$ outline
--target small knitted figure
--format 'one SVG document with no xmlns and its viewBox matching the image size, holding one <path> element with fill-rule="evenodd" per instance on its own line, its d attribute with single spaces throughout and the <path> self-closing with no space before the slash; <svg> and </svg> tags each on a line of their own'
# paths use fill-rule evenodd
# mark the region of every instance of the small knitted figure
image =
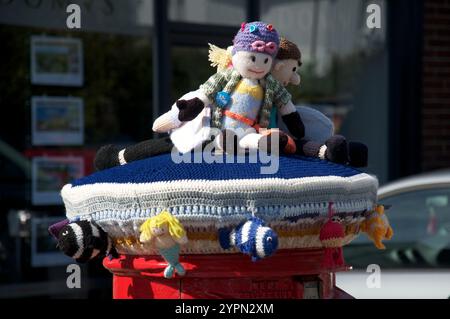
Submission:
<svg viewBox="0 0 450 319">
<path fill-rule="evenodd" d="M 383 239 L 391 239 L 393 235 L 393 230 L 389 223 L 388 219 L 384 212 L 384 205 L 377 205 L 374 211 L 369 214 L 369 216 L 365 219 L 361 225 L 361 231 L 365 232 L 369 238 L 373 241 L 375 246 L 379 249 L 385 249 L 385 246 L 382 242 Z"/>
<path fill-rule="evenodd" d="M 140 227 L 140 242 L 153 244 L 168 264 L 164 271 L 164 278 L 172 278 L 175 271 L 181 276 L 185 276 L 185 270 L 179 261 L 180 245 L 185 245 L 188 241 L 185 230 L 177 218 L 173 217 L 169 212 L 165 211 L 157 215 L 146 220 Z"/>
<path fill-rule="evenodd" d="M 58 247 L 68 256 L 75 259 L 78 263 L 84 263 L 94 258 L 102 256 L 119 257 L 113 246 L 111 238 L 98 226 L 87 220 L 82 220 L 69 223 L 62 227 L 58 235 Z"/>
<path fill-rule="evenodd" d="M 241 224 L 232 230 L 224 228 L 219 230 L 219 243 L 223 249 L 229 249 L 235 245 L 242 253 L 250 255 L 253 262 L 272 255 L 277 250 L 278 246 L 278 236 L 271 228 L 266 226 L 263 220 L 256 217 L 252 217 L 246 222 Z"/>
<path fill-rule="evenodd" d="M 328 269 L 343 266 L 345 265 L 342 246 L 343 246 L 343 241 L 345 237 L 345 231 L 343 226 L 340 221 L 340 218 L 336 216 L 333 216 L 332 207 L 332 202 L 329 205 L 329 218 L 327 222 L 323 225 L 320 231 L 319 238 L 324 248 L 324 255 L 322 263 L 322 268 Z"/>
<path fill-rule="evenodd" d="M 279 46 L 279 37 L 272 25 L 257 21 L 250 23 L 243 23 L 233 41 L 232 58 L 233 67 L 217 73 L 211 77 L 201 86 L 198 96 L 187 100 L 181 99 L 176 102 L 176 108 L 161 116 L 154 122 L 153 130 L 157 132 L 166 132 L 178 127 L 196 118 L 203 110 L 205 106 L 213 105 L 210 123 L 212 127 L 221 129 L 222 133 L 217 141 L 220 147 L 227 150 L 226 143 L 235 139 L 241 149 L 264 149 L 270 151 L 281 151 L 292 153 L 295 149 L 295 144 L 288 135 L 278 130 L 271 132 L 263 133 L 268 126 L 271 108 L 275 104 L 288 126 L 288 129 L 292 130 L 295 138 L 302 138 L 304 134 L 304 127 L 300 117 L 291 101 L 291 96 L 283 86 L 269 74 L 273 60 L 277 53 Z M 271 148 L 274 135 L 279 145 L 279 150 Z M 236 145 L 231 148 L 235 149 Z"/>
</svg>

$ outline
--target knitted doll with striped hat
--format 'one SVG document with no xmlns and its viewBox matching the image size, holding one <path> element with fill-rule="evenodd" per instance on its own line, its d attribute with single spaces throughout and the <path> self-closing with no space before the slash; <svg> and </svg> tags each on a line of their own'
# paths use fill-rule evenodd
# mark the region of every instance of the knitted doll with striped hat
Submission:
<svg viewBox="0 0 450 319">
<path fill-rule="evenodd" d="M 231 51 L 233 68 L 218 72 L 201 85 L 199 96 L 188 100 L 178 100 L 176 103 L 178 110 L 172 110 L 160 117 L 154 122 L 153 130 L 157 132 L 166 132 L 178 127 L 184 123 L 193 119 L 201 112 L 206 105 L 212 105 L 211 127 L 219 128 L 223 131 L 218 140 L 220 147 L 226 149 L 227 141 L 233 141 L 233 150 L 236 146 L 245 149 L 264 149 L 272 151 L 283 151 L 289 153 L 294 153 L 296 145 L 288 135 L 278 130 L 267 131 L 271 109 L 275 105 L 283 117 L 287 118 L 288 128 L 296 131 L 295 138 L 302 138 L 304 134 L 304 125 L 291 100 L 291 96 L 287 91 L 270 73 L 273 61 L 279 49 L 279 35 L 272 25 L 258 21 L 250 23 L 243 23 L 233 42 L 233 47 Z M 279 149 L 272 149 L 274 135 Z"/>
</svg>

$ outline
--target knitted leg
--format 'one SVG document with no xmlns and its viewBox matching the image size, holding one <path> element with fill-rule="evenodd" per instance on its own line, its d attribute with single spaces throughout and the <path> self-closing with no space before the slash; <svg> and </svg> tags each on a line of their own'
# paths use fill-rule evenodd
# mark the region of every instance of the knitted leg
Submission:
<svg viewBox="0 0 450 319">
<path fill-rule="evenodd" d="M 95 169 L 98 171 L 121 165 L 118 158 L 118 155 L 119 149 L 114 145 L 110 144 L 100 148 L 95 155 L 94 164 Z"/>
<path fill-rule="evenodd" d="M 134 145 L 129 146 L 123 150 L 119 150 L 115 145 L 107 145 L 100 148 L 97 152 L 94 161 L 95 170 L 102 170 L 121 165 L 138 160 L 161 154 L 170 152 L 173 146 L 173 144 L 168 136 L 163 138 L 147 140 Z"/>
<path fill-rule="evenodd" d="M 322 146 L 322 144 L 312 141 L 304 139 L 299 139 L 301 140 L 296 140 L 297 151 L 296 153 L 300 155 L 311 157 L 319 157 L 319 153 L 320 149 Z"/>
<path fill-rule="evenodd" d="M 184 276 L 186 272 L 184 267 L 179 263 L 174 266 L 178 275 L 183 276 Z"/>
<path fill-rule="evenodd" d="M 349 152 L 349 164 L 354 167 L 366 167 L 368 164 L 368 148 L 365 144 L 357 142 L 349 142 L 348 146 Z"/>
<path fill-rule="evenodd" d="M 239 144 L 240 148 L 245 149 L 253 150 L 257 150 L 258 148 L 259 141 L 262 136 L 261 134 L 257 133 L 249 133 L 239 139 Z"/>
<path fill-rule="evenodd" d="M 344 136 L 338 135 L 334 135 L 328 139 L 325 143 L 326 148 L 325 155 L 326 159 L 333 162 L 341 164 L 347 164 L 349 160 L 348 144 Z"/>
<path fill-rule="evenodd" d="M 302 139 L 296 141 L 297 147 L 297 154 L 306 156 L 311 157 L 315 157 L 327 160 L 338 163 L 345 164 L 347 163 L 347 156 L 346 143 L 345 138 L 338 135 L 332 137 L 326 141 L 325 145 L 313 141 Z"/>
<path fill-rule="evenodd" d="M 228 129 L 224 129 L 221 134 L 219 143 L 223 151 L 229 154 L 236 154 L 239 148 L 238 137 L 234 131 Z"/>
<path fill-rule="evenodd" d="M 165 138 L 152 139 L 144 141 L 134 145 L 129 146 L 123 150 L 123 156 L 123 160 L 127 163 L 166 153 L 170 153 L 174 146 L 169 137 L 163 137 Z"/>
<path fill-rule="evenodd" d="M 169 279 L 173 277 L 174 273 L 174 267 L 170 264 L 165 268 L 164 273 L 164 277 Z"/>
<path fill-rule="evenodd" d="M 296 152 L 296 145 L 293 139 L 289 136 L 283 132 L 278 130 L 271 130 L 264 132 L 258 143 L 258 147 L 259 149 L 268 153 L 278 154 L 283 153 L 288 154 L 292 154 Z"/>
</svg>

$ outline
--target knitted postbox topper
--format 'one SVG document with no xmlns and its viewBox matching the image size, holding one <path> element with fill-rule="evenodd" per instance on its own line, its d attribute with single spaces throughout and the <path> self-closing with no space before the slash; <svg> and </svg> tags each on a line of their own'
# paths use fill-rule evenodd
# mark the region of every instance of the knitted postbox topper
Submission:
<svg viewBox="0 0 450 319">
<path fill-rule="evenodd" d="M 69 220 L 91 220 L 101 227 L 112 239 L 117 251 L 122 254 L 144 255 L 157 254 L 158 250 L 140 241 L 140 228 L 147 219 L 166 211 L 179 220 L 185 229 L 188 242 L 180 247 L 180 254 L 236 253 L 240 248 L 235 246 L 223 248 L 220 244 L 219 229 L 233 230 L 253 217 L 259 218 L 277 234 L 278 250 L 287 249 L 324 247 L 319 237 L 321 229 L 328 219 L 328 202 L 333 201 L 335 216 L 339 216 L 344 230 L 343 245 L 351 241 L 360 231 L 360 225 L 376 206 L 378 182 L 376 178 L 353 168 L 321 160 L 295 156 L 278 158 L 278 169 L 272 174 L 261 174 L 261 170 L 268 163 L 239 163 L 236 158 L 235 163 L 202 163 L 186 162 L 176 164 L 168 154 L 134 162 L 95 173 L 66 185 L 61 191 Z"/>
</svg>

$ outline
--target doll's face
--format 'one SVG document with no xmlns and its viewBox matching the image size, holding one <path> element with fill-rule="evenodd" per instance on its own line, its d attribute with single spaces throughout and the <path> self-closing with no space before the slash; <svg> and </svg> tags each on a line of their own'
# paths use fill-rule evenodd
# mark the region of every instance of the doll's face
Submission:
<svg viewBox="0 0 450 319">
<path fill-rule="evenodd" d="M 273 59 L 270 55 L 263 53 L 255 52 L 239 51 L 234 54 L 232 58 L 233 68 L 238 71 L 243 78 L 256 79 L 261 79 L 265 77 L 269 72 L 271 68 Z"/>
<path fill-rule="evenodd" d="M 298 61 L 293 59 L 286 59 L 284 60 L 276 60 L 273 69 L 271 73 L 274 78 L 280 82 L 283 86 L 287 86 L 288 84 L 299 85 L 301 80 L 300 76 L 297 72 L 298 68 L 299 68 Z"/>
<path fill-rule="evenodd" d="M 167 234 L 168 232 L 168 228 L 166 224 L 165 224 L 158 227 L 153 227 L 152 230 L 153 235 L 159 237 L 157 236 L 162 236 Z"/>
</svg>

